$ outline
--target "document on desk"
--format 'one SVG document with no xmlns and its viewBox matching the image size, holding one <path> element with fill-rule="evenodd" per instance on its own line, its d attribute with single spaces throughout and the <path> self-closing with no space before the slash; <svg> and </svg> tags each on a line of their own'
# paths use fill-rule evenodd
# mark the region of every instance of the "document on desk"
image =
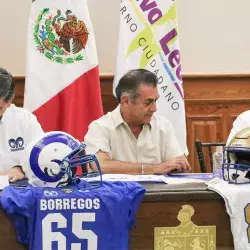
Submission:
<svg viewBox="0 0 250 250">
<path fill-rule="evenodd" d="M 162 175 L 139 175 L 119 174 L 103 174 L 102 177 L 103 181 L 129 181 L 149 183 L 158 183 L 175 184 L 196 183 L 206 183 L 204 182 L 211 178 L 210 175 L 205 178 L 199 174 L 194 174 L 190 173 L 192 174 L 184 174 Z M 100 180 L 100 176 L 96 176 L 94 177 L 85 178 L 83 179 L 92 182 L 98 181 Z"/>
<path fill-rule="evenodd" d="M 122 181 L 127 182 L 125 181 L 143 182 L 147 182 L 162 183 L 166 183 L 167 178 L 163 175 L 137 175 L 119 174 L 103 174 L 102 177 L 103 181 Z M 96 181 L 100 180 L 100 176 L 98 176 L 96 177 L 84 178 L 84 180 L 91 181 Z"/>
<path fill-rule="evenodd" d="M 9 180 L 7 175 L 4 175 L 0 176 L 0 190 L 2 190 L 6 187 L 9 186 Z"/>
<path fill-rule="evenodd" d="M 181 173 L 177 174 L 170 174 L 165 177 L 170 178 L 170 182 L 172 178 L 174 178 L 173 181 L 177 180 L 176 181 L 178 182 L 177 178 L 180 179 L 180 183 L 183 183 L 185 180 L 185 183 L 192 182 L 205 182 L 210 180 L 213 179 L 213 174 L 211 173 Z"/>
</svg>

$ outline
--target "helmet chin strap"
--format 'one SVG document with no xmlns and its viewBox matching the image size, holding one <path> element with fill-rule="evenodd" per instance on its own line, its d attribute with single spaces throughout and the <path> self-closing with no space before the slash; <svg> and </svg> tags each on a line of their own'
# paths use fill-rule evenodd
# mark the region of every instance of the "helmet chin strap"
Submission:
<svg viewBox="0 0 250 250">
<path fill-rule="evenodd" d="M 56 186 L 56 187 L 65 186 L 69 183 L 69 178 L 70 180 L 69 175 L 67 179 L 66 177 L 64 181 L 60 181 Z"/>
<path fill-rule="evenodd" d="M 68 176 L 68 178 L 65 178 L 65 180 L 58 183 L 56 187 L 66 186 L 66 185 L 70 184 L 74 184 L 76 185 L 78 189 L 80 189 L 78 185 L 80 182 L 81 181 L 80 178 L 74 177 L 73 178 L 68 174 L 70 173 L 66 173 Z"/>
</svg>

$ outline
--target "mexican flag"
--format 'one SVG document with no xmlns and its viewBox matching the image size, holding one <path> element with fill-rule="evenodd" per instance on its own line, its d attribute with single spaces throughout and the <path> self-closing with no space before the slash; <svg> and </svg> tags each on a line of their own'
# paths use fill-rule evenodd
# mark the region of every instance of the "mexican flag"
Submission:
<svg viewBox="0 0 250 250">
<path fill-rule="evenodd" d="M 184 97 L 182 84 L 181 65 L 179 44 L 176 9 L 176 3 L 172 0 L 161 0 L 155 1 L 143 0 L 139 1 L 135 0 L 122 0 L 120 6 L 120 28 L 115 78 L 113 88 L 115 89 L 120 78 L 128 71 L 132 69 L 143 68 L 147 69 L 155 73 L 158 78 L 158 89 L 160 97 L 157 104 L 157 114 L 163 116 L 173 124 L 177 138 L 184 152 L 187 153 L 186 140 L 186 127 L 185 114 Z"/>
<path fill-rule="evenodd" d="M 89 14 L 86 0 L 34 0 L 32 4 L 28 29 L 27 61 L 24 103 L 24 107 L 34 113 L 37 117 L 45 132 L 57 130 L 67 132 L 82 141 L 87 131 L 88 126 L 90 122 L 100 117 L 103 113 L 101 98 L 99 75 L 99 71 L 96 48 L 93 29 Z"/>
</svg>

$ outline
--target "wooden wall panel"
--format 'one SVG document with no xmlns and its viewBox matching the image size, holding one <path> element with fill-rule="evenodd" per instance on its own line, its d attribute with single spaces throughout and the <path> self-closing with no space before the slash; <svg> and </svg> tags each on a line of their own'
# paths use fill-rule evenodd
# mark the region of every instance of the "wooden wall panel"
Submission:
<svg viewBox="0 0 250 250">
<path fill-rule="evenodd" d="M 15 96 L 13 101 L 15 104 L 16 105 L 21 107 L 23 106 L 24 92 L 25 82 L 25 78 L 23 77 L 15 77 L 14 76 L 16 85 L 15 92 Z"/>
<path fill-rule="evenodd" d="M 101 76 L 100 80 L 101 82 L 101 87 L 102 99 L 104 111 L 106 113 L 113 110 L 118 104 L 117 100 L 115 98 L 112 93 L 113 93 L 112 82 L 113 84 L 113 76 Z"/>
<path fill-rule="evenodd" d="M 194 141 L 198 138 L 202 141 L 206 142 L 209 141 L 217 141 L 218 133 L 220 136 L 220 131 L 223 131 L 223 126 L 222 117 L 220 114 L 212 116 L 207 116 L 203 113 L 199 114 L 201 115 L 188 115 L 186 116 L 187 122 L 187 142 L 189 150 L 189 161 L 192 162 L 193 170 L 195 172 L 199 172 L 199 165 L 196 154 L 195 147 L 193 147 L 194 143 Z M 206 166 L 209 166 L 208 156 L 208 152 L 204 151 L 206 162 Z M 209 170 L 210 172 L 210 167 Z"/>
<path fill-rule="evenodd" d="M 199 172 L 199 165 L 194 145 L 195 138 L 199 138 L 201 141 L 208 142 L 221 142 L 226 141 L 228 135 L 231 129 L 233 122 L 238 115 L 244 111 L 250 109 L 250 75 L 203 75 L 201 76 L 197 75 L 191 76 L 184 76 L 184 83 L 183 83 L 185 95 L 186 118 L 187 126 L 187 142 L 190 154 L 189 154 L 188 158 L 191 164 L 194 172 Z"/>
<path fill-rule="evenodd" d="M 239 114 L 246 110 L 250 109 L 250 99 L 248 103 L 240 103 L 225 104 L 223 100 L 223 102 L 204 104 L 199 101 L 196 103 L 188 104 L 186 101 L 186 110 L 187 132 L 187 142 L 189 150 L 189 160 L 192 164 L 194 172 L 199 172 L 199 165 L 194 145 L 194 142 L 197 138 L 204 142 L 225 142 L 231 129 L 233 122 Z M 231 99 L 227 102 L 233 102 Z M 208 167 L 208 159 L 206 163 Z M 208 156 L 206 153 L 206 160 Z"/>
<path fill-rule="evenodd" d="M 183 82 L 185 99 L 187 130 L 187 141 L 189 152 L 188 158 L 193 168 L 193 172 L 198 172 L 200 171 L 194 144 L 196 137 L 205 142 L 226 141 L 233 122 L 238 115 L 244 111 L 250 109 L 250 75 L 185 75 L 183 78 Z M 105 113 L 112 110 L 116 107 L 117 102 L 112 93 L 112 88 L 113 76 L 106 75 L 100 76 L 101 84 L 102 100 Z M 15 77 L 17 87 L 14 103 L 19 106 L 23 106 L 24 84 L 24 77 Z"/>
</svg>

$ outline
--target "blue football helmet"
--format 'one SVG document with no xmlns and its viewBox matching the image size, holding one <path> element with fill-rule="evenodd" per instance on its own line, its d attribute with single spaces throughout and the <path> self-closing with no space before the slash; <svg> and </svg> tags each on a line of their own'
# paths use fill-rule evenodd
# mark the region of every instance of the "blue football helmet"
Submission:
<svg viewBox="0 0 250 250">
<path fill-rule="evenodd" d="M 31 185 L 35 186 L 50 187 L 56 187 L 62 185 L 66 185 L 69 183 L 74 183 L 76 184 L 81 180 L 73 174 L 77 166 L 82 166 L 88 164 L 93 169 L 97 170 L 96 172 L 86 173 L 80 178 L 94 176 L 100 176 L 100 186 L 102 181 L 101 171 L 99 163 L 95 155 L 89 154 L 85 155 L 85 144 L 80 142 L 70 135 L 64 132 L 58 131 L 55 131 L 46 133 L 31 141 L 25 150 L 22 162 L 23 169 Z"/>
<path fill-rule="evenodd" d="M 229 145 L 224 148 L 222 169 L 224 180 L 230 183 L 239 184 L 250 183 L 250 128 L 245 128 L 237 133 L 230 142 Z"/>
</svg>

